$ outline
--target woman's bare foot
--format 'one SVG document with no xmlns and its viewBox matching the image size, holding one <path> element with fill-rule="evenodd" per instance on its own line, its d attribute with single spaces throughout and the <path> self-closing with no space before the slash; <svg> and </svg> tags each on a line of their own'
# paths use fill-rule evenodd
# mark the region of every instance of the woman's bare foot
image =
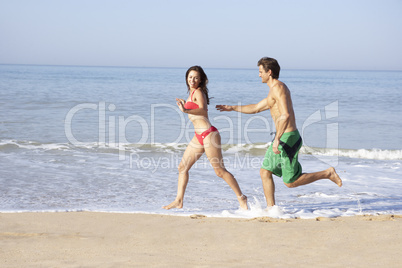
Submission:
<svg viewBox="0 0 402 268">
<path fill-rule="evenodd" d="M 183 201 L 181 200 L 174 200 L 173 202 L 166 206 L 161 207 L 167 210 L 174 208 L 182 208 L 183 206 Z"/>
<path fill-rule="evenodd" d="M 342 186 L 342 181 L 338 174 L 336 172 L 334 168 L 332 167 L 331 167 L 326 170 L 328 170 L 330 174 L 328 178 L 335 183 L 340 187 Z"/>
<path fill-rule="evenodd" d="M 248 210 L 247 200 L 247 196 L 246 196 L 242 194 L 242 195 L 237 197 L 241 208 L 245 210 Z"/>
</svg>

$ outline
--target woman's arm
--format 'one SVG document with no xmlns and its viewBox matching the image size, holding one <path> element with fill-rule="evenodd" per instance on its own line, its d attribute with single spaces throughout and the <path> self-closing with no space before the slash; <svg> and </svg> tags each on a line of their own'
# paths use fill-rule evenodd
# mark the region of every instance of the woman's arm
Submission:
<svg viewBox="0 0 402 268">
<path fill-rule="evenodd" d="M 194 93 L 193 98 L 193 102 L 197 104 L 200 107 L 196 109 L 188 109 L 184 108 L 185 101 L 181 99 L 176 99 L 178 105 L 181 111 L 185 113 L 195 115 L 206 116 L 208 115 L 207 108 L 207 102 L 205 96 L 202 92 L 201 90 L 198 90 Z"/>
</svg>

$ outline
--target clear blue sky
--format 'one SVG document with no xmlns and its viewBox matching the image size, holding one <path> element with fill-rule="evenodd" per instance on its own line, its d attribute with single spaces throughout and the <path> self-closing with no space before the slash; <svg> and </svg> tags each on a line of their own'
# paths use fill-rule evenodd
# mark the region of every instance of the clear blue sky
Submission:
<svg viewBox="0 0 402 268">
<path fill-rule="evenodd" d="M 0 63 L 25 64 L 127 66 L 172 67 L 186 67 L 197 64 L 206 67 L 254 68 L 261 57 L 268 56 L 276 58 L 283 69 L 334 69 L 357 70 L 402 70 L 402 0 L 340 0 L 336 1 L 312 0 L 206 0 L 202 1 L 170 0 L 33 0 L 0 0 Z"/>
</svg>

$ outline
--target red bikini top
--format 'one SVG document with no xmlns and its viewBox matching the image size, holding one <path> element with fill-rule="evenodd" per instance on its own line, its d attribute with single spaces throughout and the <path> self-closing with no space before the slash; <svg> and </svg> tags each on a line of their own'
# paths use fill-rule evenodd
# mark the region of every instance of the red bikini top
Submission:
<svg viewBox="0 0 402 268">
<path fill-rule="evenodd" d="M 184 108 L 187 109 L 197 109 L 200 107 L 197 104 L 192 101 L 192 100 L 193 98 L 192 99 L 194 92 L 198 89 L 194 90 L 192 94 L 191 95 L 190 99 L 191 101 L 187 101 L 184 105 Z"/>
</svg>

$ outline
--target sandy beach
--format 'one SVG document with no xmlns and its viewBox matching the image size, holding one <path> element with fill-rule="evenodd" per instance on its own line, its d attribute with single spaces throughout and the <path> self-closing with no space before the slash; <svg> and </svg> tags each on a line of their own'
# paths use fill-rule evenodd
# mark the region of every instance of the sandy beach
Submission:
<svg viewBox="0 0 402 268">
<path fill-rule="evenodd" d="M 7 267 L 292 267 L 400 267 L 402 243 L 402 216 L 392 215 L 343 217 L 334 219 L 320 218 L 310 220 L 294 219 L 289 220 L 266 218 L 245 219 L 223 218 L 209 218 L 197 214 L 189 217 L 140 214 L 99 213 L 90 212 L 62 212 L 58 213 L 0 213 L 0 267 Z"/>
</svg>

